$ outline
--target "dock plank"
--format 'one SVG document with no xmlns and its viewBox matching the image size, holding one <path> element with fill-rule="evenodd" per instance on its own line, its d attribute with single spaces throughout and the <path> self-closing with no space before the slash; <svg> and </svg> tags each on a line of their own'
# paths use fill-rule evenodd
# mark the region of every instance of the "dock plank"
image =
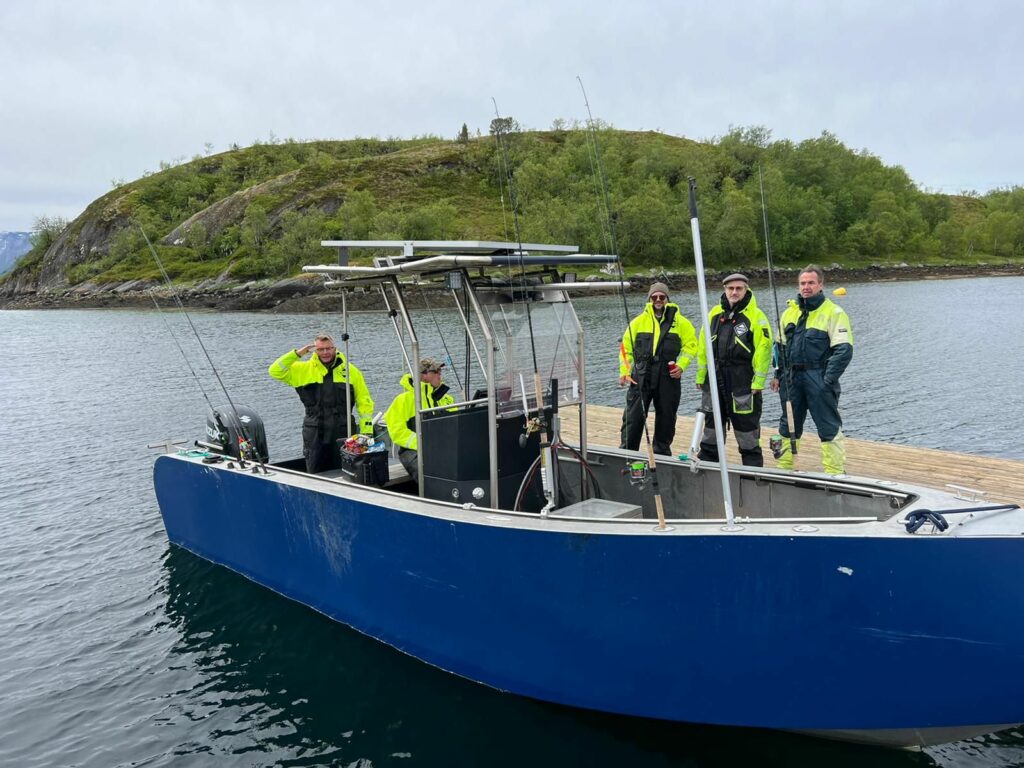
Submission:
<svg viewBox="0 0 1024 768">
<path fill-rule="evenodd" d="M 846 437 L 847 472 L 854 475 L 913 483 L 941 489 L 950 483 L 986 492 L 985 500 L 1024 503 L 1024 461 L 981 456 Z M 622 409 L 613 407 L 590 405 L 587 411 L 588 442 L 595 444 L 617 446 L 619 442 Z M 820 442 L 811 429 L 801 440 L 795 468 L 806 471 L 822 471 Z M 693 431 L 693 416 L 680 416 L 677 420 L 677 431 L 673 447 L 676 455 L 687 452 Z M 579 429 L 578 418 L 570 408 L 561 412 L 563 437 L 572 442 L 578 441 Z M 740 460 L 732 433 L 727 438 L 727 454 L 730 462 L 738 464 Z M 764 426 L 762 432 L 767 465 L 772 467 L 772 459 L 767 447 L 767 437 L 775 432 Z M 651 413 L 648 425 L 653 434 L 654 417 Z"/>
</svg>

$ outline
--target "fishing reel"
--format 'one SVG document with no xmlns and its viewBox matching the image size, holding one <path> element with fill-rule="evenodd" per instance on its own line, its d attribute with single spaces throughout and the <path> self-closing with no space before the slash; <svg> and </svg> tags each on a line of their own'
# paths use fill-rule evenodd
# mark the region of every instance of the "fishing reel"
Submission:
<svg viewBox="0 0 1024 768">
<path fill-rule="evenodd" d="M 772 436 L 769 440 L 769 447 L 774 458 L 778 460 L 791 451 L 792 443 L 790 439 L 777 434 Z"/>
<path fill-rule="evenodd" d="M 631 486 L 642 488 L 646 485 L 649 477 L 649 466 L 648 461 L 644 460 L 629 461 L 621 473 L 627 476 Z"/>
<path fill-rule="evenodd" d="M 520 448 L 524 448 L 527 446 L 530 436 L 543 428 L 544 424 L 543 420 L 538 416 L 530 419 L 526 422 L 523 433 L 519 437 L 519 444 Z"/>
<path fill-rule="evenodd" d="M 257 457 L 256 452 L 250 442 L 242 436 L 238 436 L 238 442 L 239 458 L 243 461 L 248 461 L 257 462 Z"/>
</svg>

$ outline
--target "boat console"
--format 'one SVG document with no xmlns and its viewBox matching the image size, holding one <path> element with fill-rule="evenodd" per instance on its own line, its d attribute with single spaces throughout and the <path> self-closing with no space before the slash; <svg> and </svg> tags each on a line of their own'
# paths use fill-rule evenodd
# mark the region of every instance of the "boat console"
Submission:
<svg viewBox="0 0 1024 768">
<path fill-rule="evenodd" d="M 423 452 L 424 497 L 441 501 L 470 502 L 485 507 L 514 508 L 521 484 L 539 454 L 540 432 L 526 434 L 523 412 L 499 413 L 496 419 L 498 499 L 491 499 L 489 479 L 489 416 L 486 404 L 477 402 L 446 410 L 433 411 L 422 416 L 420 444 Z M 543 505 L 543 498 L 532 487 L 519 508 L 529 511 L 538 511 Z"/>
</svg>

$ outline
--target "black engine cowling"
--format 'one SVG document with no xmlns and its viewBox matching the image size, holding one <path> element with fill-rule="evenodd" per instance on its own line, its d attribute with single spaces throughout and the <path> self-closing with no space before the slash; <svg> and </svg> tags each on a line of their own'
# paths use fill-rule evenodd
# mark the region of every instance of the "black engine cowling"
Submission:
<svg viewBox="0 0 1024 768">
<path fill-rule="evenodd" d="M 219 446 L 222 452 L 235 458 L 256 459 L 265 462 L 269 460 L 269 455 L 263 421 L 254 410 L 243 406 L 231 407 L 227 405 L 208 410 L 206 426 L 206 442 L 212 445 Z M 250 446 L 243 457 L 239 448 L 244 445 Z"/>
</svg>

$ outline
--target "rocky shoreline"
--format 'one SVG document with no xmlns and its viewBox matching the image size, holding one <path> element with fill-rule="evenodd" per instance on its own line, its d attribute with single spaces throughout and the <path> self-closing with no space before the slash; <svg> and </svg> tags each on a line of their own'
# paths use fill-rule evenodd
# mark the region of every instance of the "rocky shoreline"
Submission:
<svg viewBox="0 0 1024 768">
<path fill-rule="evenodd" d="M 275 281 L 232 282 L 222 279 L 205 281 L 194 285 L 176 286 L 177 297 L 186 308 L 222 311 L 268 311 L 276 313 L 308 313 L 341 311 L 341 293 L 324 288 L 322 279 L 312 274 L 298 277 Z M 0 286 L 0 309 L 135 308 L 153 308 L 155 299 L 162 307 L 175 305 L 175 297 L 165 285 L 150 281 L 132 281 L 121 284 L 85 284 L 71 288 L 44 290 L 15 286 Z M 1019 264 L 929 266 L 915 265 L 874 265 L 864 268 L 847 268 L 834 264 L 826 268 L 828 284 L 835 286 L 843 283 L 1024 275 L 1024 263 Z M 630 272 L 626 277 L 632 284 L 631 292 L 642 293 L 655 280 L 666 282 L 671 288 L 685 290 L 695 287 L 695 273 L 668 273 L 651 271 L 644 273 Z M 349 293 L 347 303 L 350 310 L 377 309 L 382 308 L 377 290 L 366 289 Z M 409 305 L 443 306 L 449 302 L 446 294 L 430 290 L 429 299 L 415 292 L 408 293 Z M 795 285 L 798 268 L 776 268 L 776 285 Z M 746 271 L 754 285 L 768 284 L 768 269 L 760 268 Z M 713 289 L 728 272 L 708 272 L 707 283 Z"/>
</svg>

